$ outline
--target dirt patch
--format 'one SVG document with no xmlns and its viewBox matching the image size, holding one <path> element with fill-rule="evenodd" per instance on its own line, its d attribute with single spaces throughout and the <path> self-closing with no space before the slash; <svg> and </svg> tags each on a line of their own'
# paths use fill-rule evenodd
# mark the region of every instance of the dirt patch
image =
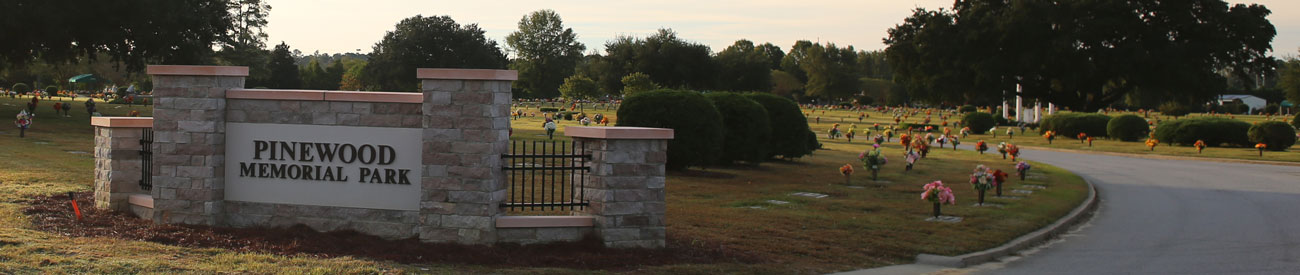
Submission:
<svg viewBox="0 0 1300 275">
<path fill-rule="evenodd" d="M 95 209 L 91 192 L 76 193 L 84 217 L 80 220 L 76 219 L 67 195 L 34 197 L 23 211 L 31 220 L 35 229 L 71 237 L 107 237 L 197 248 L 219 248 L 242 252 L 256 252 L 283 255 L 303 255 L 317 257 L 353 256 L 411 264 L 463 264 L 508 267 L 546 267 L 625 271 L 647 266 L 686 264 L 739 263 L 755 263 L 752 257 L 697 240 L 684 240 L 671 234 L 667 235 L 667 247 L 662 249 L 606 249 L 597 238 L 589 237 L 580 242 L 531 245 L 499 244 L 494 246 L 422 243 L 418 239 L 388 240 L 351 231 L 318 232 L 301 225 L 288 228 L 227 228 L 204 226 L 157 224 L 124 213 Z"/>
</svg>

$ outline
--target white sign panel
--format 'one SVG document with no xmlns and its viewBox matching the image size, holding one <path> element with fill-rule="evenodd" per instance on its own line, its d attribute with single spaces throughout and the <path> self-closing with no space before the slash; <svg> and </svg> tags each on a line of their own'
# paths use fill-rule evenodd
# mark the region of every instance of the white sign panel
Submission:
<svg viewBox="0 0 1300 275">
<path fill-rule="evenodd" d="M 400 210 L 418 210 L 420 202 L 422 134 L 418 128 L 394 128 L 281 124 L 226 123 L 225 199 L 233 201 Z"/>
</svg>

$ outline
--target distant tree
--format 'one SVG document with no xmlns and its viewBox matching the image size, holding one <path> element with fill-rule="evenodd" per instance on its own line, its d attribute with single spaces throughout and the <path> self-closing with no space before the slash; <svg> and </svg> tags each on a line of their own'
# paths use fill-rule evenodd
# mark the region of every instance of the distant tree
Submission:
<svg viewBox="0 0 1300 275">
<path fill-rule="evenodd" d="M 383 39 L 374 46 L 363 79 L 367 86 L 372 85 L 381 90 L 396 91 L 416 91 L 418 83 L 413 76 L 416 68 L 459 68 L 502 69 L 506 68 L 507 60 L 503 52 L 497 46 L 497 42 L 485 38 L 484 31 L 475 24 L 460 25 L 447 16 L 426 17 L 417 16 L 404 19 L 395 26 L 395 30 L 387 32 Z"/>
<path fill-rule="evenodd" d="M 804 83 L 802 82 L 796 77 L 784 71 L 778 70 L 770 70 L 772 86 L 770 91 L 774 94 L 789 98 L 797 91 L 802 90 Z"/>
<path fill-rule="evenodd" d="M 859 88 L 861 83 L 857 73 L 857 54 L 853 47 L 839 48 L 828 42 L 826 45 L 814 44 L 806 50 L 807 56 L 799 66 L 806 72 L 808 78 L 804 88 L 806 95 L 829 99 L 840 99 L 850 97 L 860 92 Z"/>
<path fill-rule="evenodd" d="M 717 89 L 731 91 L 764 91 L 771 88 L 771 61 L 768 56 L 748 40 L 741 39 L 717 54 L 714 59 L 719 67 L 719 84 Z"/>
<path fill-rule="evenodd" d="M 594 98 L 600 95 L 598 88 L 593 80 L 583 75 L 574 75 L 565 79 L 564 83 L 558 88 L 559 92 L 563 95 L 564 98 L 572 100 L 585 100 Z"/>
<path fill-rule="evenodd" d="M 653 81 L 667 87 L 705 90 L 715 88 L 717 77 L 717 68 L 713 61 L 709 47 L 704 45 L 688 42 L 677 37 L 676 33 L 669 29 L 660 29 L 656 34 L 642 39 L 627 37 L 621 37 L 606 44 L 605 62 L 610 65 L 598 78 L 619 79 L 634 72 L 641 72 L 650 76 Z M 600 82 L 606 91 L 617 91 L 622 90 L 618 83 L 602 79 Z"/>
<path fill-rule="evenodd" d="M 218 65 L 239 66 L 245 66 L 249 68 L 249 75 L 245 82 L 245 87 L 253 87 L 266 86 L 270 76 L 270 70 L 268 66 L 270 55 L 265 43 L 267 36 L 263 30 L 266 25 L 271 6 L 259 0 L 235 0 L 227 2 L 227 8 L 233 20 L 233 25 L 221 43 L 220 50 L 214 54 Z"/>
<path fill-rule="evenodd" d="M 323 89 L 334 90 L 340 88 L 343 75 L 346 71 L 345 66 L 342 59 L 335 59 L 325 70 L 325 77 Z"/>
<path fill-rule="evenodd" d="M 268 66 L 271 72 L 267 85 L 268 88 L 279 89 L 296 89 L 302 87 L 297 65 L 294 63 L 294 59 L 289 47 L 286 43 L 282 42 L 281 44 L 277 45 L 272 52 Z"/>
<path fill-rule="evenodd" d="M 806 40 L 798 40 L 783 57 L 779 69 L 795 77 L 802 83 L 806 83 L 808 80 L 808 75 L 802 67 L 807 58 L 809 49 L 813 47 L 814 44 L 810 41 Z"/>
<path fill-rule="evenodd" d="M 361 64 L 353 66 L 347 69 L 345 73 L 343 74 L 339 83 L 339 89 L 347 91 L 360 91 L 364 89 L 362 80 L 366 65 L 365 63 L 361 63 Z"/>
<path fill-rule="evenodd" d="M 1300 104 L 1300 59 L 1294 58 L 1290 58 L 1283 63 L 1282 63 L 1277 72 L 1279 76 L 1278 88 L 1282 90 L 1285 94 L 1287 99 L 1294 104 Z"/>
<path fill-rule="evenodd" d="M 781 63 L 784 58 L 785 54 L 780 47 L 775 45 L 771 43 L 764 43 L 764 44 L 757 46 L 757 51 L 761 52 L 768 60 L 769 64 L 769 68 L 773 70 L 779 70 L 781 67 Z"/>
<path fill-rule="evenodd" d="M 540 98 L 552 98 L 558 95 L 557 89 L 569 76 L 573 75 L 575 66 L 582 57 L 585 46 L 576 40 L 576 35 L 571 28 L 564 27 L 560 16 L 551 9 L 536 11 L 519 19 L 518 30 L 506 36 L 506 45 L 516 56 L 509 67 L 519 72 L 519 78 L 513 85 L 522 89 L 528 96 Z"/>
<path fill-rule="evenodd" d="M 629 96 L 639 93 L 659 89 L 659 85 L 653 81 L 649 75 L 640 72 L 636 72 L 626 76 L 621 79 L 623 89 L 621 93 L 624 97 Z"/>
</svg>

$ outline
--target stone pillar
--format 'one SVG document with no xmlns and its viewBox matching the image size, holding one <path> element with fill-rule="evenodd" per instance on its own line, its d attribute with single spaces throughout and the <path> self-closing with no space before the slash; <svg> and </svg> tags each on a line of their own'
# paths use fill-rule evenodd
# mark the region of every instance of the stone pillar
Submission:
<svg viewBox="0 0 1300 275">
<path fill-rule="evenodd" d="M 607 247 L 624 248 L 660 248 L 665 246 L 665 169 L 668 140 L 673 139 L 673 129 L 626 127 L 565 127 L 566 134 L 576 141 L 585 143 L 592 155 L 591 170 L 587 178 L 585 198 L 591 205 L 584 210 L 594 217 L 595 231 Z"/>
<path fill-rule="evenodd" d="M 95 128 L 95 146 L 94 150 L 95 164 L 95 186 L 94 191 L 95 207 L 102 209 L 118 211 L 128 211 L 127 199 L 130 194 L 146 194 L 139 186 L 142 170 L 142 162 L 140 153 L 141 145 L 140 140 L 143 129 L 152 127 L 152 118 L 102 117 L 93 117 L 91 123 Z"/>
<path fill-rule="evenodd" d="M 1041 102 L 1037 101 L 1036 100 L 1034 107 L 1034 123 L 1038 123 L 1041 121 L 1042 115 L 1042 111 Z"/>
<path fill-rule="evenodd" d="M 152 195 L 155 199 L 153 219 L 156 223 L 176 223 L 210 225 L 219 225 L 223 216 L 225 153 L 225 90 L 243 88 L 248 67 L 207 66 L 151 65 L 146 69 L 154 84 L 154 124 L 155 138 L 153 149 L 158 170 L 154 171 Z"/>
<path fill-rule="evenodd" d="M 1015 101 L 1016 106 L 1015 121 L 1020 122 L 1027 122 L 1027 117 L 1024 111 L 1023 105 L 1024 106 L 1022 97 L 1018 94 Z M 1017 92 L 1019 92 L 1019 86 L 1017 86 Z"/>
<path fill-rule="evenodd" d="M 420 208 L 421 225 L 418 230 L 420 239 L 433 242 L 454 242 L 470 244 L 490 244 L 496 242 L 495 216 L 500 215 L 500 204 L 505 199 L 506 189 L 503 154 L 508 153 L 510 121 L 511 82 L 517 79 L 517 71 L 473 69 L 423 69 L 417 69 L 417 78 L 421 80 L 423 96 L 423 149 L 422 204 Z"/>
</svg>

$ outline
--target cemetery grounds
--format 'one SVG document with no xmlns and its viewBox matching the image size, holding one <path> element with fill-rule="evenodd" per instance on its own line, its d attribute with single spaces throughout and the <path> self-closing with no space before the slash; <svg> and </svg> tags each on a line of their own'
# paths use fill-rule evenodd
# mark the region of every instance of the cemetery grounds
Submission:
<svg viewBox="0 0 1300 275">
<path fill-rule="evenodd" d="M 477 265 L 438 262 L 401 263 L 358 257 L 323 257 L 299 254 L 284 255 L 200 247 L 186 247 L 104 237 L 68 237 L 34 229 L 32 218 L 23 213 L 34 197 L 91 190 L 93 179 L 93 129 L 80 102 L 75 103 L 71 117 L 56 117 L 49 106 L 59 100 L 43 100 L 26 138 L 18 139 L 16 127 L 0 127 L 0 273 L 165 273 L 188 272 L 310 273 L 424 273 L 428 272 L 573 273 L 636 272 L 641 273 L 822 273 L 910 263 L 918 253 L 956 255 L 991 248 L 1053 222 L 1076 207 L 1088 193 L 1084 180 L 1062 169 L 1036 163 L 1027 180 L 1009 179 L 1003 193 L 1010 198 L 985 198 L 993 207 L 975 207 L 976 191 L 968 185 L 970 171 L 979 163 L 1014 174 L 1014 163 L 994 153 L 979 154 L 972 151 L 934 148 L 927 159 L 918 161 L 914 170 L 904 174 L 902 152 L 896 138 L 882 147 L 890 162 L 882 168 L 878 181 L 873 181 L 856 156 L 871 145 L 864 135 L 852 141 L 827 139 L 828 117 L 856 117 L 856 112 L 829 111 L 821 123 L 809 123 L 825 147 L 811 155 L 794 161 L 772 161 L 756 166 L 732 166 L 669 172 L 667 183 L 668 248 L 677 251 L 726 251 L 729 256 L 710 261 L 644 265 L 631 256 L 623 267 L 602 269 L 574 269 L 570 267 L 525 267 L 487 264 Z M 919 199 L 922 185 L 935 180 L 942 180 L 956 192 L 957 205 L 943 205 L 943 214 L 962 217 L 959 223 L 927 222 L 932 204 Z M 546 140 L 539 116 L 515 119 L 512 140 Z M 98 108 L 106 116 L 124 116 L 133 109 L 148 117 L 150 107 L 99 103 Z M 0 114 L 16 114 L 31 98 L 5 99 L 0 99 Z M 847 184 L 838 167 L 851 163 L 856 171 Z M 560 121 L 556 139 L 564 140 L 564 126 L 578 126 L 576 121 Z M 613 116 L 616 111 L 588 109 L 587 113 Z M 872 113 L 870 120 L 886 125 L 883 115 Z M 828 195 L 820 198 L 791 195 L 802 192 Z M 536 106 L 529 106 L 524 112 L 538 113 Z M 1017 189 L 1033 191 L 1030 195 L 1010 191 Z M 873 122 L 859 123 L 859 130 Z M 1047 186 L 1040 190 L 1025 185 Z M 973 145 L 974 137 L 962 142 Z"/>
</svg>

